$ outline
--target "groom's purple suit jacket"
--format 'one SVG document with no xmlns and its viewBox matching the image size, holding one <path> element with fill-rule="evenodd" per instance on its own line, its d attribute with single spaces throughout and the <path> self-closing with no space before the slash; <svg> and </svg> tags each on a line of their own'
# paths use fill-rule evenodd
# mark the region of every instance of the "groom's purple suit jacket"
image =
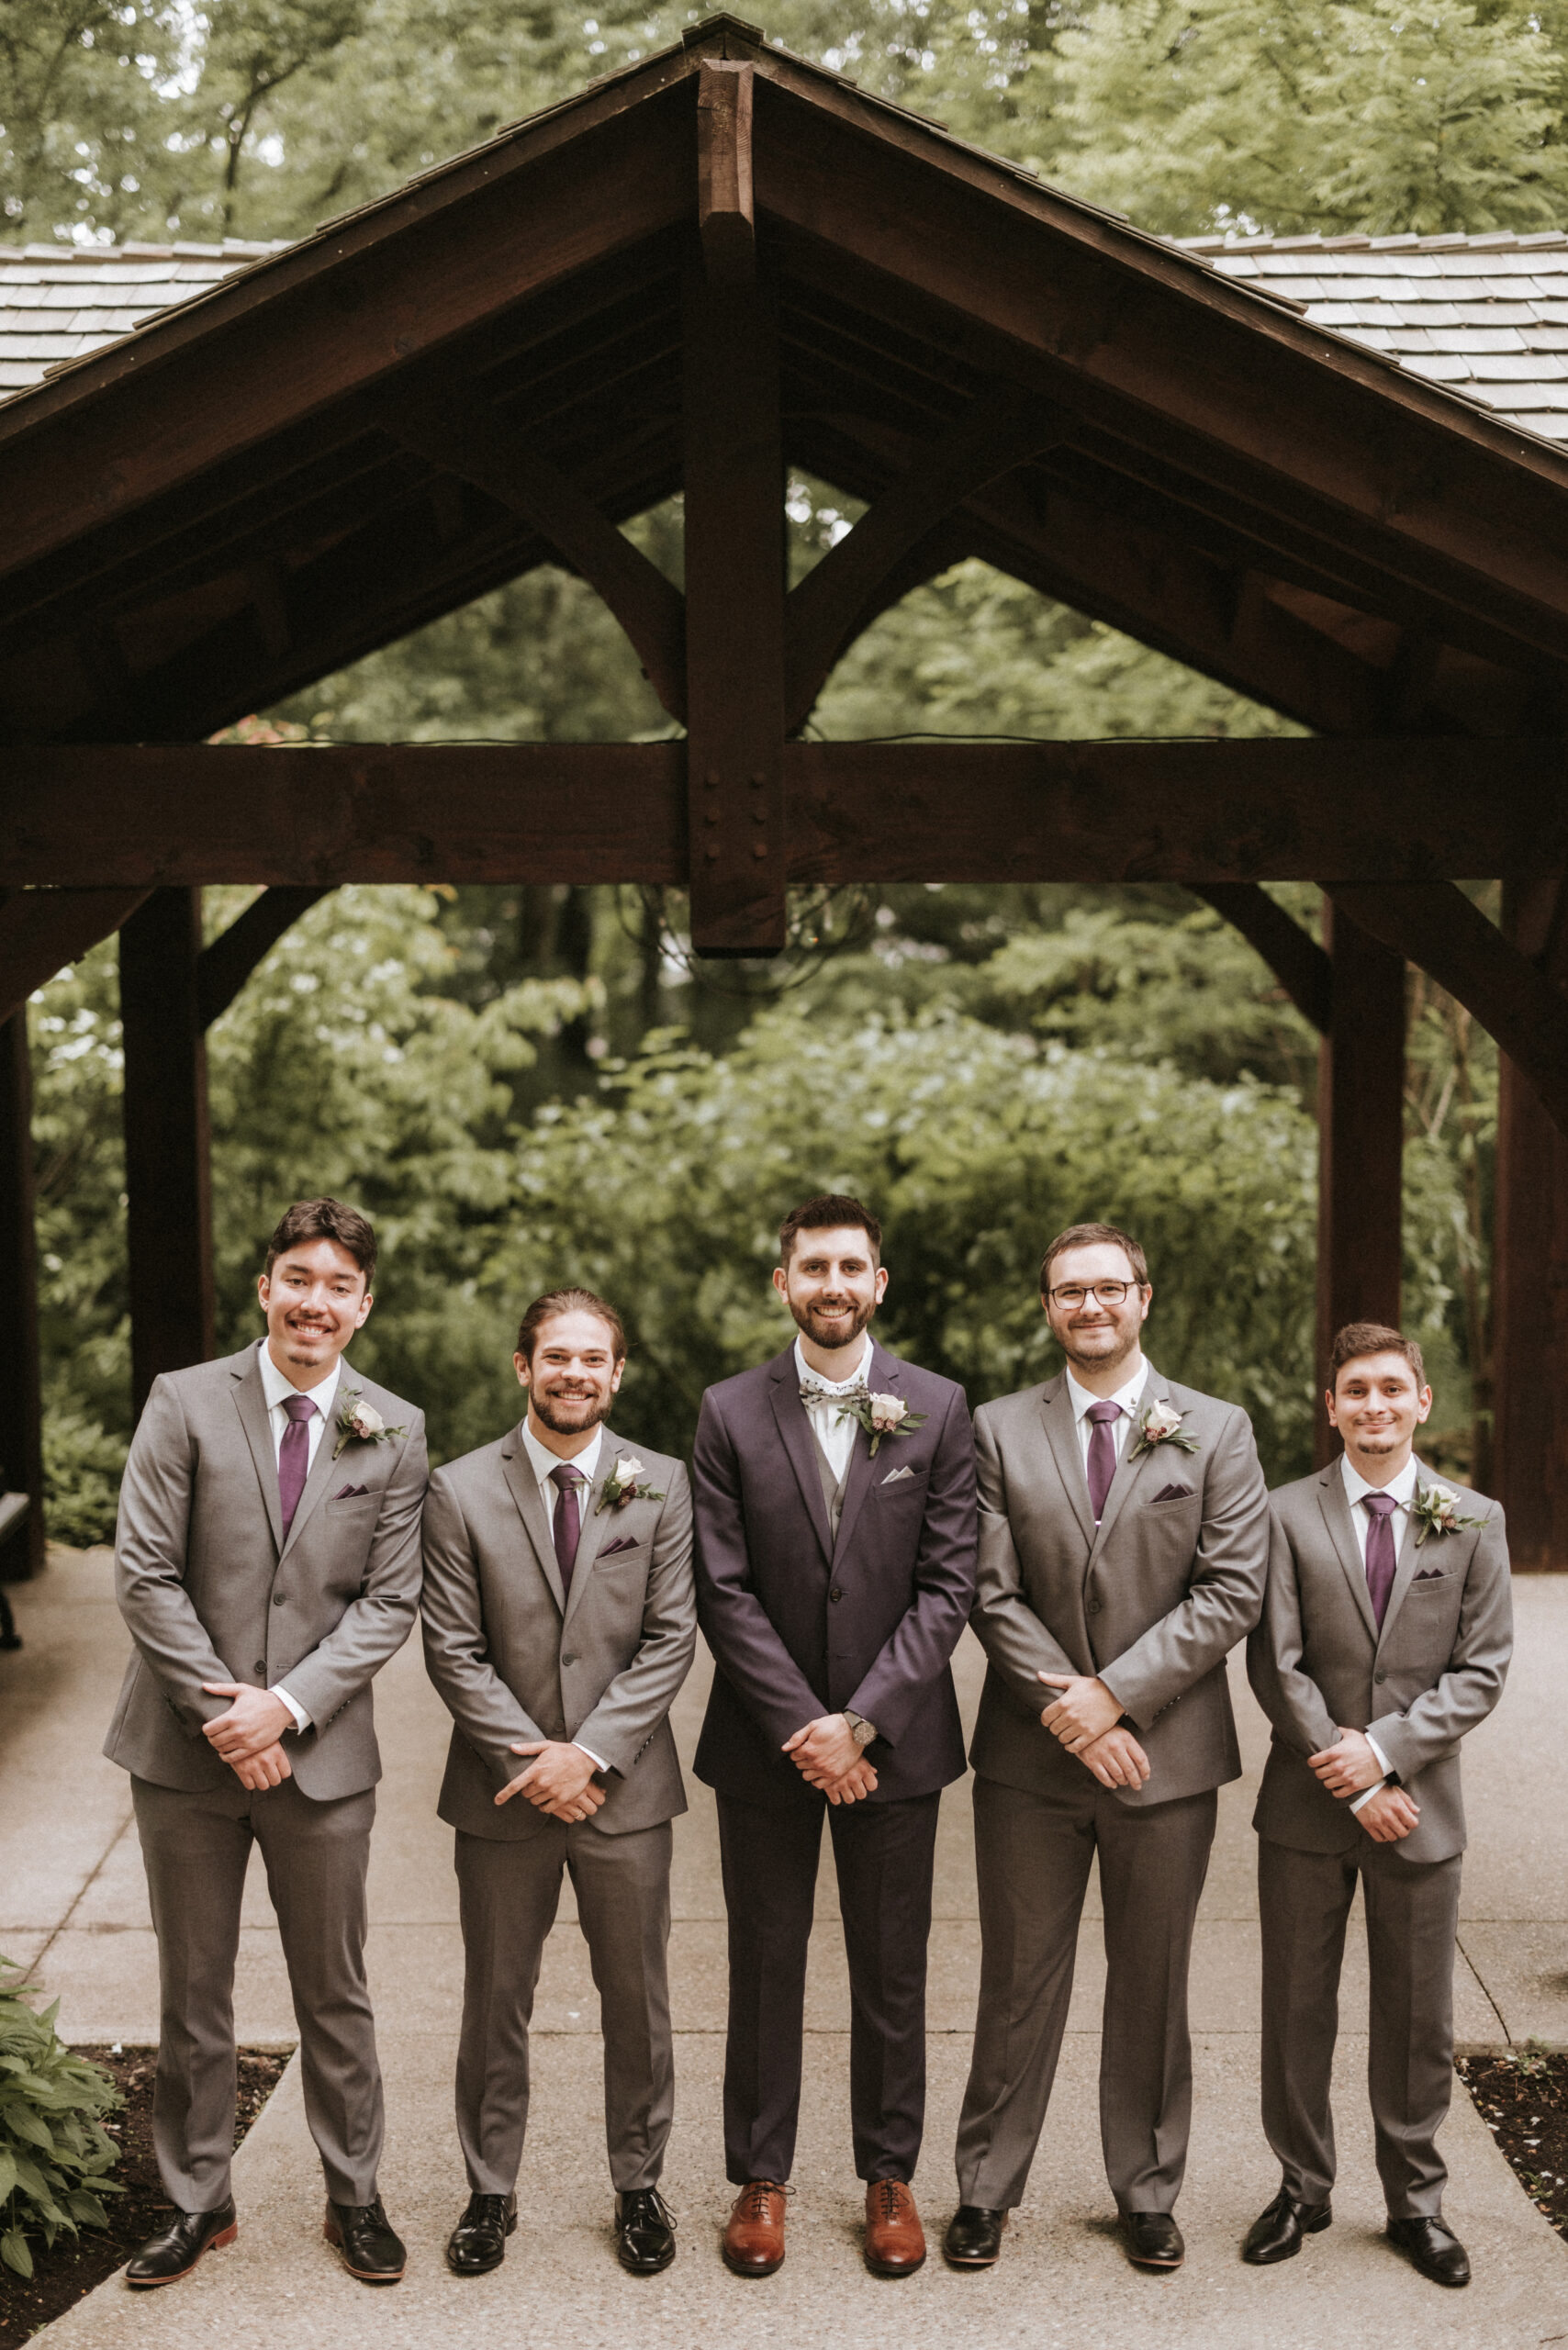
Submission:
<svg viewBox="0 0 1568 2350">
<path fill-rule="evenodd" d="M 967 1763 L 949 1659 L 967 1621 L 975 1592 L 977 1512 L 973 1443 L 966 1399 L 959 1386 L 874 1348 L 867 1382 L 872 1392 L 896 1393 L 926 1420 L 918 1430 L 882 1438 L 873 1460 L 867 1434 L 857 1431 L 835 1543 L 822 1487 L 819 1449 L 803 1404 L 793 1346 L 772 1361 L 707 1390 L 692 1456 L 699 1621 L 718 1665 L 695 1763 L 699 1777 L 736 1800 L 767 1807 L 821 1801 L 780 1748 L 807 1721 L 846 1707 L 865 1716 L 879 1733 L 868 1753 L 879 1776 L 875 1801 L 924 1796 L 962 1776 Z"/>
</svg>

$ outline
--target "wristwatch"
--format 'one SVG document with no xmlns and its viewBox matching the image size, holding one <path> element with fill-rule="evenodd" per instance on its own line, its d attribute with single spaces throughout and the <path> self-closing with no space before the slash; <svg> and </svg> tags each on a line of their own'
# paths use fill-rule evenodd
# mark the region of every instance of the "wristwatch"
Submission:
<svg viewBox="0 0 1568 2350">
<path fill-rule="evenodd" d="M 875 1740 L 878 1734 L 874 1724 L 852 1710 L 846 1708 L 843 1712 L 843 1717 L 850 1730 L 857 1749 L 862 1751 Z"/>
</svg>

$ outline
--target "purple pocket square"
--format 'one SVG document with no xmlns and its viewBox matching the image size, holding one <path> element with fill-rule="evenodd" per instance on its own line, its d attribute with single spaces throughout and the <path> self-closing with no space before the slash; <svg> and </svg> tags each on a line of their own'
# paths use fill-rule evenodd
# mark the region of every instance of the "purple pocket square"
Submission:
<svg viewBox="0 0 1568 2350">
<path fill-rule="evenodd" d="M 366 1485 L 347 1484 L 331 1497 L 336 1500 L 364 1496 L 371 1491 Z"/>
<path fill-rule="evenodd" d="M 1157 1504 L 1174 1499 L 1191 1497 L 1195 1490 L 1185 1483 L 1175 1483 L 1166 1486 L 1151 1497 L 1151 1503 Z"/>
<path fill-rule="evenodd" d="M 1443 1571 L 1434 1568 L 1426 1568 L 1418 1571 L 1413 1580 L 1417 1582 L 1443 1579 Z"/>
<path fill-rule="evenodd" d="M 601 1559 L 617 1553 L 622 1553 L 637 1550 L 641 1546 L 635 1539 L 619 1538 L 605 1545 L 599 1553 Z"/>
</svg>

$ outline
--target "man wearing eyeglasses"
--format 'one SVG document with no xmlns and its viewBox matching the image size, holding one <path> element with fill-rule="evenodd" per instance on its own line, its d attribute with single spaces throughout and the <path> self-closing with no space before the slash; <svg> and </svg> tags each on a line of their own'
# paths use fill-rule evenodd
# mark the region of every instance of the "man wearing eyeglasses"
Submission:
<svg viewBox="0 0 1568 2350">
<path fill-rule="evenodd" d="M 1185 2249 L 1173 2212 L 1184 2172 L 1193 2086 L 1186 1989 L 1193 1924 L 1215 1830 L 1217 1786 L 1241 1775 L 1225 1659 L 1260 1618 L 1270 1552 L 1268 1499 L 1249 1423 L 1238 1407 L 1166 1380 L 1140 1349 L 1152 1296 L 1143 1249 L 1115 1226 L 1088 1223 L 1067 1229 L 1047 1248 L 1041 1270 L 1042 1306 L 1067 1362 L 1055 1379 L 982 1406 L 976 1418 L 981 1534 L 974 1625 L 989 1663 L 971 1753 L 982 1958 L 975 2045 L 956 2145 L 960 2202 L 943 2247 L 950 2266 L 979 2268 L 997 2260 L 1007 2212 L 1021 2201 L 1048 2103 L 1069 2006 L 1078 1930 L 1092 1856 L 1098 1855 L 1107 1964 L 1100 2080 L 1103 2153 L 1130 2259 L 1149 2270 L 1180 2266 Z"/>
</svg>

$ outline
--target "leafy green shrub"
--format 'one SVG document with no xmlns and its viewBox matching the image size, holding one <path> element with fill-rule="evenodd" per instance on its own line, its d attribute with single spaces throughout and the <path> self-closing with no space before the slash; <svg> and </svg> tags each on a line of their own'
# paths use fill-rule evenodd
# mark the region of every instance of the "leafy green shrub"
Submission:
<svg viewBox="0 0 1568 2350">
<path fill-rule="evenodd" d="M 128 1450 L 124 1440 L 78 1412 L 46 1411 L 43 1438 L 46 1523 L 50 1539 L 79 1547 L 111 1541 L 114 1538 L 119 1486 Z"/>
<path fill-rule="evenodd" d="M 101 2117 L 123 2103 L 119 2091 L 104 2070 L 70 2051 L 53 2030 L 58 2003 L 40 2015 L 19 1994 L 23 1969 L 0 1956 L 0 2261 L 25 2278 L 34 2273 L 27 2232 L 41 2232 L 46 2247 L 63 2231 L 74 2235 L 82 2225 L 107 2226 L 100 2195 L 125 2191 L 107 2177 L 120 2152 L 103 2128 Z"/>
</svg>

